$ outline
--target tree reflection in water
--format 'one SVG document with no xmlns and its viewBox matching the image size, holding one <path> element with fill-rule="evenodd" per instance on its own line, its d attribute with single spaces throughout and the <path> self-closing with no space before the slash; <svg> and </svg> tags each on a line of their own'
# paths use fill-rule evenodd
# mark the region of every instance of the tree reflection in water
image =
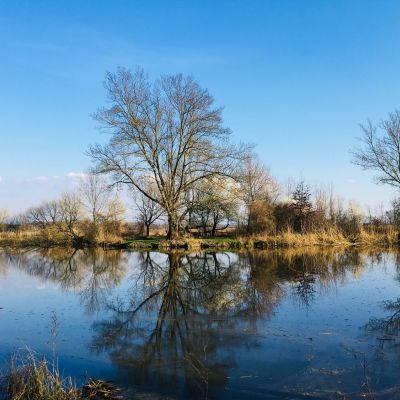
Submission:
<svg viewBox="0 0 400 400">
<path fill-rule="evenodd" d="M 380 335 L 387 335 L 380 338 L 383 339 L 391 339 L 400 333 L 400 298 L 384 301 L 382 304 L 382 309 L 389 314 L 385 317 L 381 318 L 372 317 L 365 326 L 366 330 L 372 333 L 376 333 Z M 396 267 L 397 275 L 396 279 L 400 282 L 400 251 L 393 254 L 395 258 L 394 262 Z M 371 257 L 372 261 L 384 265 L 383 253 L 374 253 Z"/>
<path fill-rule="evenodd" d="M 20 250 L 4 251 L 2 257 L 9 260 L 11 265 L 15 266 L 30 275 L 38 278 L 44 282 L 50 281 L 59 284 L 63 289 L 75 291 L 79 293 L 82 305 L 89 314 L 99 311 L 107 300 L 110 290 L 120 284 L 127 271 L 127 263 L 126 254 L 116 250 L 108 251 L 97 249 L 49 248 L 35 251 Z"/>
<path fill-rule="evenodd" d="M 136 283 L 136 296 L 126 305 L 120 302 L 110 306 L 115 312 L 113 319 L 97 324 L 96 328 L 98 335 L 95 341 L 95 346 L 99 351 L 104 350 L 110 352 L 113 362 L 131 371 L 141 384 L 184 386 L 194 393 L 206 394 L 210 385 L 225 385 L 228 379 L 228 369 L 234 366 L 233 347 L 241 344 L 243 337 L 234 333 L 240 322 L 240 316 L 247 312 L 251 316 L 271 308 L 278 302 L 280 289 L 279 284 L 262 293 L 256 291 L 250 281 L 244 279 L 243 272 L 237 265 L 237 257 L 227 254 L 206 253 L 202 254 L 189 254 L 169 253 L 165 260 L 156 261 L 150 252 L 141 256 L 141 273 Z"/>
<path fill-rule="evenodd" d="M 383 306 L 384 310 L 390 313 L 390 315 L 386 317 L 382 318 L 371 318 L 369 322 L 366 326 L 367 329 L 373 332 L 377 332 L 392 336 L 398 336 L 400 329 L 400 298 L 393 301 L 384 301 Z M 387 336 L 386 339 L 391 339 L 391 337 Z"/>
</svg>

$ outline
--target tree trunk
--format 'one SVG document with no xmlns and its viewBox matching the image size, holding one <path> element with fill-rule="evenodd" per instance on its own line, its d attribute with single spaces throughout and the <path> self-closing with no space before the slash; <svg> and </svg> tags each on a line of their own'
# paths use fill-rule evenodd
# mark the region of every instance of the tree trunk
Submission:
<svg viewBox="0 0 400 400">
<path fill-rule="evenodd" d="M 169 214 L 168 217 L 168 228 L 167 239 L 172 240 L 179 238 L 180 236 L 178 220 L 176 214 Z"/>
<path fill-rule="evenodd" d="M 249 205 L 248 207 L 247 224 L 246 230 L 248 235 L 249 234 L 251 233 L 251 219 L 252 221 L 251 214 L 251 210 Z"/>
<path fill-rule="evenodd" d="M 212 230 L 211 231 L 211 236 L 214 237 L 216 236 L 216 233 L 218 221 L 215 217 L 213 220 Z"/>
<path fill-rule="evenodd" d="M 148 223 L 146 226 L 146 234 L 145 232 L 147 238 L 148 236 L 149 238 L 150 230 L 150 226 Z"/>
</svg>

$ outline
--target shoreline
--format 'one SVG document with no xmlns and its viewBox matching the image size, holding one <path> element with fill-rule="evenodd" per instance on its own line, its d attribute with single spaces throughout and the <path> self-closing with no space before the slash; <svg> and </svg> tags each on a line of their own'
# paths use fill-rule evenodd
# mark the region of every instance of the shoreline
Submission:
<svg viewBox="0 0 400 400">
<path fill-rule="evenodd" d="M 212 249 L 217 250 L 225 250 L 229 249 L 236 250 L 244 249 L 249 250 L 281 249 L 290 248 L 329 247 L 357 247 L 378 246 L 384 248 L 395 247 L 399 245 L 397 234 L 368 233 L 364 232 L 355 237 L 346 237 L 323 232 L 301 234 L 288 232 L 274 236 L 232 237 L 222 237 L 194 238 L 186 237 L 174 240 L 169 240 L 163 237 L 141 237 L 122 239 L 115 241 L 91 243 L 86 242 L 76 243 L 67 240 L 61 241 L 54 241 L 35 235 L 0 238 L 0 247 L 6 247 L 27 248 L 31 247 L 42 248 L 60 247 L 71 248 L 91 248 L 145 250 L 173 250 L 177 249 L 194 250 Z"/>
</svg>

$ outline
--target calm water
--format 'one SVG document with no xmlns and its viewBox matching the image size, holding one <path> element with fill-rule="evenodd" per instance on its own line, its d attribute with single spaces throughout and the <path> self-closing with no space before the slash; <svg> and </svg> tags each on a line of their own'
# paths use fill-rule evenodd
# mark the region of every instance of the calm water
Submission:
<svg viewBox="0 0 400 400">
<path fill-rule="evenodd" d="M 83 382 L 86 375 L 111 380 L 141 398 L 278 399 L 333 398 L 356 398 L 370 391 L 375 391 L 375 398 L 400 399 L 400 314 L 400 256 L 396 253 L 360 253 L 355 251 L 337 252 L 260 251 L 251 253 L 174 253 L 73 250 L 52 249 L 44 251 L 0 251 L 0 364 L 7 365 L 11 353 L 24 350 L 28 346 L 40 354 L 51 356 L 54 346 L 61 371 Z"/>
</svg>

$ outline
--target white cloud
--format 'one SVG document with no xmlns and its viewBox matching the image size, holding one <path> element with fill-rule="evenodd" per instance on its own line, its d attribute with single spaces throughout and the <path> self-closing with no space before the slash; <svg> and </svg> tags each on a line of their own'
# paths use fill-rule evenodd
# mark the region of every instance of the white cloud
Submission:
<svg viewBox="0 0 400 400">
<path fill-rule="evenodd" d="M 44 182 L 48 180 L 49 179 L 45 176 L 37 176 L 34 180 L 37 182 Z"/>
<path fill-rule="evenodd" d="M 23 181 L 26 183 L 44 183 L 48 181 L 50 179 L 46 176 L 37 176 L 34 178 L 27 178 Z"/>
<path fill-rule="evenodd" d="M 3 179 L 1 175 L 0 178 L 0 184 L 3 180 Z"/>
<path fill-rule="evenodd" d="M 73 179 L 85 179 L 87 176 L 87 174 L 82 172 L 69 172 L 67 175 L 68 178 Z"/>
</svg>

